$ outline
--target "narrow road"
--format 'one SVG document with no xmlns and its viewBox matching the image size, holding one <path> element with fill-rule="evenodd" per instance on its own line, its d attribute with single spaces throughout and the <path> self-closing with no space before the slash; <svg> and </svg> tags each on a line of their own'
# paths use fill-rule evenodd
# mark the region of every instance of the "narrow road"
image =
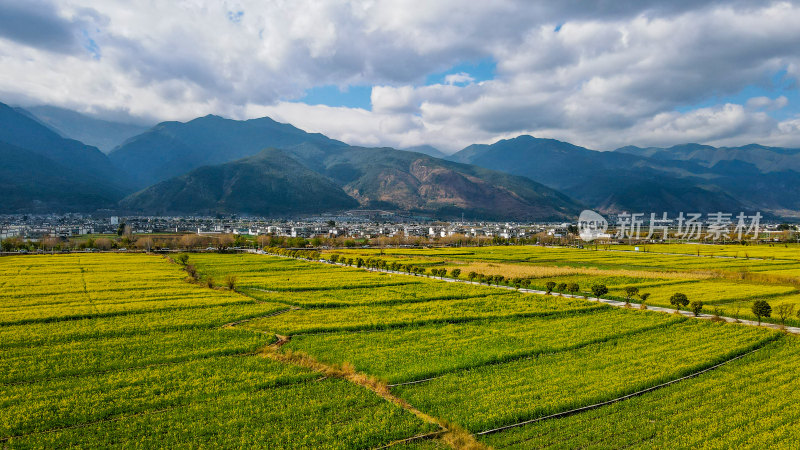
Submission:
<svg viewBox="0 0 800 450">
<path fill-rule="evenodd" d="M 626 306 L 625 302 L 614 300 L 578 295 L 574 295 L 562 293 L 554 293 L 548 294 L 544 291 L 500 285 L 495 285 L 473 281 L 449 278 L 445 277 L 427 277 L 442 280 L 446 282 L 461 283 L 504 289 L 533 294 L 558 296 L 568 298 L 584 299 L 590 301 L 603 303 L 611 306 L 625 308 Z M 739 323 L 751 326 L 759 326 L 776 330 L 780 330 L 795 334 L 800 334 L 800 327 L 781 327 L 781 325 L 761 322 L 760 326 L 756 321 L 720 316 L 719 318 L 729 323 Z M 670 313 L 677 313 L 687 317 L 699 319 L 711 320 L 715 317 L 710 314 L 702 314 L 695 316 L 693 312 L 679 310 L 663 307 L 646 305 L 644 309 L 651 311 Z M 368 271 L 418 277 L 426 277 L 428 276 L 412 274 L 405 272 L 362 267 L 360 268 Z M 345 264 L 335 263 L 325 260 L 310 260 L 302 259 L 308 261 L 341 266 L 346 267 L 353 267 Z M 627 307 L 634 309 L 642 309 L 640 304 L 636 303 L 630 303 Z M 278 255 L 269 255 L 290 258 L 292 257 Z"/>
</svg>

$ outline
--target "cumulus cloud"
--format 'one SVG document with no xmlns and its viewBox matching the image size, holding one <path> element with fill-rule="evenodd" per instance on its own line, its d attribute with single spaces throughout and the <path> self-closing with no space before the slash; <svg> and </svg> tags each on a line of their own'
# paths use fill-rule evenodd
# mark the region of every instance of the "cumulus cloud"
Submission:
<svg viewBox="0 0 800 450">
<path fill-rule="evenodd" d="M 736 143 L 757 142 L 797 145 L 797 118 L 775 121 L 770 112 L 795 108 L 785 96 L 759 97 L 686 111 L 686 106 L 735 95 L 750 85 L 766 86 L 779 71 L 795 83 L 799 78 L 800 6 L 795 2 L 715 1 L 527 1 L 481 2 L 409 0 L 395 1 L 296 0 L 291 2 L 234 1 L 218 2 L 199 0 L 177 2 L 108 0 L 32 0 L 28 2 L 0 1 L 0 102 L 46 103 L 109 116 L 129 116 L 145 120 L 185 120 L 211 113 L 242 119 L 265 115 L 356 144 L 406 147 L 426 143 L 452 151 L 474 142 L 488 142 L 525 133 L 568 140 L 593 148 L 608 149 L 627 144 L 666 145 L 687 141 Z M 311 106 L 297 102 L 309 88 L 328 86 L 372 86 L 371 109 Z M 478 83 L 470 72 L 447 73 L 454 65 L 486 59 L 496 61 L 496 78 Z M 445 73 L 442 84 L 424 85 L 431 73 Z"/>
</svg>

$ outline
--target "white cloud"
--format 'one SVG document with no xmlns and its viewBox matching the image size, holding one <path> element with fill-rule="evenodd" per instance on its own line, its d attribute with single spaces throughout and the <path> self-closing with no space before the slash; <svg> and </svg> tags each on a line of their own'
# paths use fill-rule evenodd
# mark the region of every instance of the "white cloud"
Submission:
<svg viewBox="0 0 800 450">
<path fill-rule="evenodd" d="M 451 74 L 446 75 L 444 79 L 445 84 L 451 85 L 460 84 L 470 84 L 475 81 L 474 77 L 470 76 L 467 72 L 460 72 L 459 73 Z"/>
<path fill-rule="evenodd" d="M 34 7 L 0 1 L 0 101 L 53 104 L 109 116 L 128 114 L 149 120 L 185 120 L 210 113 L 239 118 L 267 115 L 356 144 L 405 146 L 431 144 L 448 150 L 525 133 L 568 140 L 601 150 L 627 144 L 670 144 L 689 141 L 743 143 L 754 141 L 797 146 L 797 118 L 780 122 L 768 116 L 771 111 L 796 107 L 784 96 L 749 99 L 744 105 L 728 104 L 682 112 L 686 106 L 736 94 L 749 85 L 765 85 L 777 71 L 785 71 L 788 78 L 799 81 L 800 7 L 794 2 L 643 1 L 635 2 L 505 2 L 296 0 L 289 2 L 183 0 L 179 2 L 107 0 L 36 1 Z M 372 110 L 310 106 L 293 102 L 314 86 L 372 85 Z M 420 86 L 429 74 L 443 72 L 458 64 L 488 58 L 497 61 L 496 79 L 477 83 L 469 72 L 446 75 L 443 84 Z M 36 36 L 7 23 L 47 24 L 51 32 Z M 91 41 L 99 48 L 99 60 L 92 55 Z"/>
<path fill-rule="evenodd" d="M 753 97 L 747 100 L 746 105 L 747 107 L 755 109 L 768 109 L 775 110 L 784 108 L 788 103 L 788 99 L 784 96 L 780 96 L 774 99 L 764 96 L 760 96 L 758 97 Z"/>
</svg>

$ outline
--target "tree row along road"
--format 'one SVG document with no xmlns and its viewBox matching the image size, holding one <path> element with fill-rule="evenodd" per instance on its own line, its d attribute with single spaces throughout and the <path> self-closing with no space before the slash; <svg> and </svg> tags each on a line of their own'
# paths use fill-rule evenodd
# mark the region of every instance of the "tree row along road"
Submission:
<svg viewBox="0 0 800 450">
<path fill-rule="evenodd" d="M 734 355 L 723 361 L 689 374 L 609 400 L 594 404 L 587 405 L 534 419 L 477 432 L 473 436 L 481 436 L 541 421 L 577 414 L 627 400 L 634 397 L 640 396 L 707 373 L 761 350 L 771 340 L 765 342 L 738 355 Z M 691 312 L 652 306 L 641 308 L 639 304 L 634 304 L 595 297 L 557 293 L 550 293 L 537 290 L 494 285 L 486 283 L 437 276 L 429 277 L 452 283 L 467 283 L 478 286 L 485 286 L 540 295 L 551 295 L 567 298 L 580 299 L 607 304 L 611 306 L 643 309 L 673 314 L 679 314 L 683 317 L 709 320 L 716 317 L 705 313 L 697 316 Z M 364 383 L 358 374 L 345 374 L 343 378 L 374 391 L 386 399 L 400 405 L 406 409 L 413 408 L 402 400 L 387 391 L 396 386 L 421 383 L 435 379 L 440 377 L 434 377 L 391 385 L 382 384 L 377 389 L 369 383 Z M 434 419 L 441 426 L 442 430 L 432 433 L 416 436 L 389 444 L 388 447 L 398 444 L 403 444 L 419 439 L 433 438 L 449 431 L 444 423 L 438 420 Z M 411 276 L 423 276 L 404 272 L 364 267 L 365 271 Z M 280 255 L 275 256 L 347 267 L 351 267 L 346 264 L 336 263 L 325 260 L 311 260 Z M 758 326 L 756 322 L 745 320 L 738 320 L 728 317 L 719 317 L 727 322 L 737 322 L 751 326 Z M 794 327 L 785 327 L 784 331 L 796 334 L 800 334 L 800 328 Z M 430 420 L 430 416 L 415 409 L 412 411 L 419 416 L 424 416 Z M 759 325 L 773 329 L 781 329 L 778 325 L 770 324 Z M 321 364 L 313 360 L 313 364 Z M 292 337 L 286 337 L 286 341 Z"/>
<path fill-rule="evenodd" d="M 643 309 L 641 304 L 635 303 L 627 303 L 619 301 L 587 296 L 558 293 L 548 293 L 544 291 L 491 284 L 445 277 L 432 276 L 431 278 L 438 279 L 447 282 L 470 284 L 533 294 L 558 296 L 566 298 L 584 299 L 588 301 L 603 303 L 611 306 L 625 308 L 640 309 L 675 314 L 680 314 L 687 317 L 705 320 L 710 320 L 716 317 L 709 314 L 698 314 L 697 316 L 692 312 L 662 307 L 646 305 Z M 722 316 L 718 318 L 730 323 L 739 323 L 751 326 L 759 326 L 787 332 L 800 335 L 800 327 L 784 327 L 780 325 L 768 323 L 759 323 L 755 321 Z M 404 272 L 373 268 L 360 267 L 366 271 L 388 273 L 413 277 L 426 276 Z M 346 264 L 324 260 L 310 260 L 303 258 L 294 258 L 284 255 L 268 254 L 274 256 L 322 263 L 346 267 L 353 267 Z"/>
</svg>

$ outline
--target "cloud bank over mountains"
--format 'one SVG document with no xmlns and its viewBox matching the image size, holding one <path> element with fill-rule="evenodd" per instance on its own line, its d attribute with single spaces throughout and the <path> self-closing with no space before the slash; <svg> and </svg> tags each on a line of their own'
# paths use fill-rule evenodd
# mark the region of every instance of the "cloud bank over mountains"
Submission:
<svg viewBox="0 0 800 450">
<path fill-rule="evenodd" d="M 720 145 L 755 143 L 800 147 L 800 46 L 800 4 L 795 2 L 647 1 L 588 2 L 336 1 L 185 1 L 169 2 L 0 0 L 0 100 L 24 105 L 51 104 L 111 118 L 143 121 L 189 119 L 211 113 L 241 119 L 267 115 L 356 145 L 408 147 L 427 143 L 448 150 L 523 134 L 562 139 L 592 148 L 609 149 L 629 144 L 662 146 L 691 141 Z M 325 86 L 339 86 L 341 96 L 358 95 L 353 86 L 369 87 L 371 109 L 303 103 L 306 92 Z M 490 60 L 491 74 L 476 74 L 463 67 Z"/>
</svg>

